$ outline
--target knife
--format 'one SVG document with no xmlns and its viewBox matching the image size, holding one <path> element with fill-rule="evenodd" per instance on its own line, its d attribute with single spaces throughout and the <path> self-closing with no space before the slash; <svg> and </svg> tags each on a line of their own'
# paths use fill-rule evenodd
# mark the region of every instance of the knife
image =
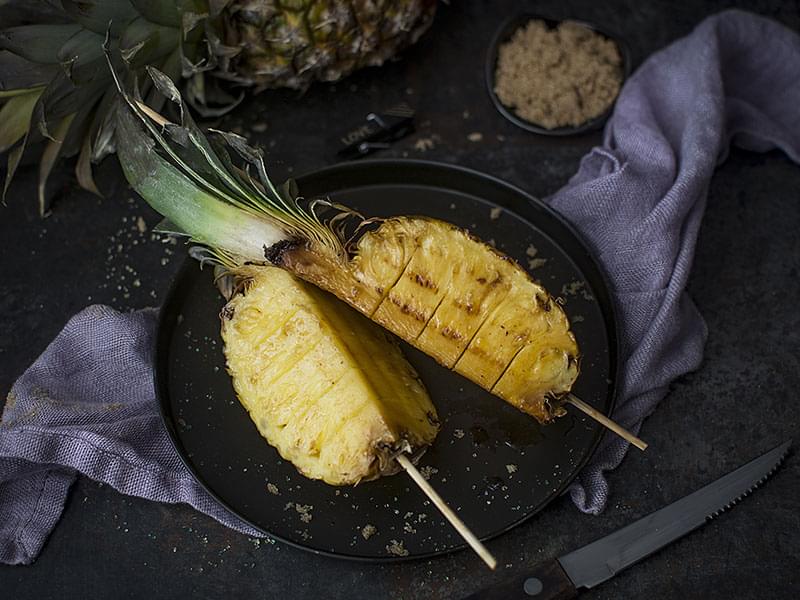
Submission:
<svg viewBox="0 0 800 600">
<path fill-rule="evenodd" d="M 516 599 L 533 600 L 560 600 L 577 597 L 578 588 L 592 588 L 609 579 L 619 572 L 701 526 L 735 504 L 766 480 L 780 465 L 787 454 L 791 444 L 790 440 L 687 496 L 609 535 L 561 557 L 537 565 L 530 573 L 485 589 L 469 596 L 465 600 L 511 600 Z"/>
</svg>

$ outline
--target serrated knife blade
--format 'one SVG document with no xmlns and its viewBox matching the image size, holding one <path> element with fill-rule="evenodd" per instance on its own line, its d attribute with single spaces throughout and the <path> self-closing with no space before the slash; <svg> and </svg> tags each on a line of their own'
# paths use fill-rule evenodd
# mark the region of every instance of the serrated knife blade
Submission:
<svg viewBox="0 0 800 600">
<path fill-rule="evenodd" d="M 759 486 L 778 468 L 792 446 L 790 440 L 696 491 L 656 511 L 613 533 L 561 557 L 539 565 L 529 574 L 481 591 L 468 597 L 477 600 L 497 599 L 510 600 L 517 598 L 544 600 L 575 597 L 578 588 L 591 588 L 609 579 L 619 572 L 701 526 L 735 504 Z"/>
</svg>

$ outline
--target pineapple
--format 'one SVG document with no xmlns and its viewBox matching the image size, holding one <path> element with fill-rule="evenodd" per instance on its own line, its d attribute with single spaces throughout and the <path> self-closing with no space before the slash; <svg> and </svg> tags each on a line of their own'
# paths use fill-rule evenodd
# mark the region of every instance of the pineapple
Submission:
<svg viewBox="0 0 800 600">
<path fill-rule="evenodd" d="M 240 290 L 223 309 L 221 330 L 227 364 L 237 396 L 263 437 L 306 476 L 335 485 L 346 485 L 398 472 L 394 454 L 405 450 L 417 458 L 436 437 L 439 422 L 433 404 L 411 365 L 405 360 L 397 344 L 379 328 L 335 298 L 275 267 L 249 267 L 236 269 Z"/>
<path fill-rule="evenodd" d="M 26 146 L 36 141 L 45 143 L 40 162 L 39 209 L 43 214 L 47 209 L 45 185 L 53 165 L 60 158 L 78 155 L 75 171 L 79 185 L 98 194 L 90 166 L 115 151 L 114 120 L 116 93 L 102 52 L 106 33 L 116 67 L 138 71 L 150 64 L 174 79 L 189 78 L 184 89 L 192 106 L 205 116 L 217 116 L 239 101 L 217 84 L 222 79 L 261 89 L 283 87 L 303 89 L 316 80 L 334 81 L 363 66 L 380 64 L 414 41 L 429 27 L 435 11 L 434 0 L 0 0 L 0 153 L 9 152 L 4 196 Z M 162 100 L 145 81 L 142 92 L 157 111 Z"/>
<path fill-rule="evenodd" d="M 269 254 L 271 262 L 331 292 L 439 362 L 546 424 L 564 410 L 550 402 L 568 393 L 578 374 L 577 345 L 563 309 L 517 263 L 451 224 L 423 217 L 400 217 L 384 221 L 377 230 L 363 234 L 353 250 L 351 259 L 343 261 L 325 246 L 312 242 L 284 244 Z"/>
<path fill-rule="evenodd" d="M 302 206 L 292 185 L 276 188 L 267 176 L 261 155 L 239 136 L 216 132 L 260 174 L 258 183 L 230 163 L 227 154 L 216 154 L 212 145 L 185 115 L 182 124 L 170 124 L 120 86 L 129 109 L 118 111 L 118 126 L 127 143 L 119 148 L 124 172 L 133 188 L 170 221 L 170 230 L 184 233 L 208 248 L 207 257 L 235 270 L 242 265 L 276 265 L 328 291 L 412 345 L 545 424 L 564 413 L 563 404 L 578 374 L 578 348 L 562 307 L 513 260 L 450 223 L 422 217 L 401 217 L 359 222 L 354 235 L 348 234 L 347 218 L 361 218 L 338 205 L 329 207 L 340 213 L 323 222 L 316 205 Z M 168 97 L 181 102 L 176 88 L 168 78 L 150 69 L 155 85 Z"/>
</svg>

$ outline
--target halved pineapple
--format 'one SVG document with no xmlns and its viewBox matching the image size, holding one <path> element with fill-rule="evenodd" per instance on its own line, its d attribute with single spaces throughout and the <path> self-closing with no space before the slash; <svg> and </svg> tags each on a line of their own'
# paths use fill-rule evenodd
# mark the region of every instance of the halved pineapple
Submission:
<svg viewBox="0 0 800 600">
<path fill-rule="evenodd" d="M 578 374 L 578 348 L 563 309 L 514 261 L 452 224 L 424 217 L 399 217 L 386 220 L 375 230 L 363 234 L 348 261 L 315 242 L 285 243 L 269 251 L 267 259 L 341 298 L 423 352 L 544 423 L 564 413 L 559 401 L 570 389 Z"/>
<path fill-rule="evenodd" d="M 227 365 L 236 393 L 263 437 L 306 476 L 335 485 L 354 484 L 362 480 L 396 472 L 399 468 L 392 456 L 402 450 L 418 456 L 434 439 L 438 430 L 438 417 L 426 390 L 396 344 L 386 333 L 337 299 L 275 267 L 244 267 L 235 273 L 244 281 L 241 291 L 222 310 L 222 335 Z"/>
</svg>

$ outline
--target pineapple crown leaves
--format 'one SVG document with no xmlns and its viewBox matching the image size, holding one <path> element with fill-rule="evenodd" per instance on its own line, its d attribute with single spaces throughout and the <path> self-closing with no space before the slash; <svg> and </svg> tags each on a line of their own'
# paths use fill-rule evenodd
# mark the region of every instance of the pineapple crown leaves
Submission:
<svg viewBox="0 0 800 600">
<path fill-rule="evenodd" d="M 187 99 L 200 114 L 221 115 L 241 100 L 201 81 L 203 73 L 216 67 L 216 57 L 211 48 L 214 35 L 208 19 L 220 10 L 219 3 L 197 0 L 10 0 L 0 4 L 0 109 L 0 153 L 7 153 L 7 171 L 2 193 L 4 197 L 27 148 L 42 143 L 39 165 L 39 211 L 44 215 L 48 208 L 46 186 L 50 172 L 58 159 L 78 156 L 74 172 L 81 187 L 100 195 L 92 175 L 92 166 L 116 150 L 114 109 L 118 98 L 110 73 L 105 67 L 103 40 L 108 30 L 116 68 L 126 67 L 134 71 L 153 65 L 173 79 L 188 78 Z M 147 81 L 142 90 L 149 103 L 159 109 L 162 96 Z"/>
<path fill-rule="evenodd" d="M 143 101 L 136 76 L 132 77 L 131 92 L 126 88 L 111 57 L 111 48 L 107 45 L 107 60 L 115 83 L 124 102 L 116 114 L 118 128 L 126 143 L 118 149 L 126 177 L 137 192 L 168 220 L 159 229 L 189 236 L 192 240 L 207 246 L 207 251 L 195 251 L 195 255 L 203 262 L 210 260 L 230 267 L 244 260 L 263 260 L 263 248 L 286 239 L 308 240 L 327 247 L 336 255 L 344 256 L 344 246 L 335 226 L 338 216 L 324 222 L 317 213 L 316 207 L 329 203 L 312 202 L 306 208 L 293 180 L 277 187 L 268 175 L 262 151 L 249 145 L 245 138 L 234 133 L 213 129 L 207 137 L 195 123 L 179 90 L 170 77 L 152 66 L 145 69 L 155 90 L 174 106 L 179 117 L 179 123 L 170 122 Z M 241 238 L 253 234 L 253 240 Z M 239 228 L 231 234 L 234 225 Z"/>
</svg>

